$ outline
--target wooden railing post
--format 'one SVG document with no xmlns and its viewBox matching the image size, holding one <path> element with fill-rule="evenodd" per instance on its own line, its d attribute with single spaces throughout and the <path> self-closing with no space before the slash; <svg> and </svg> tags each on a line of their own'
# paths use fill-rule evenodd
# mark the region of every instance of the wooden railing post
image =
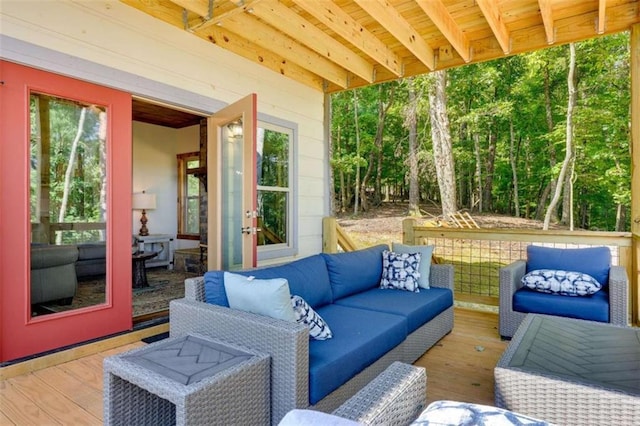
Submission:
<svg viewBox="0 0 640 426">
<path fill-rule="evenodd" d="M 322 250 L 325 253 L 335 253 L 338 251 L 337 222 L 334 217 L 324 217 L 323 220 Z"/>
<path fill-rule="evenodd" d="M 416 245 L 415 238 L 414 228 L 417 222 L 415 218 L 407 218 L 402 221 L 403 231 L 403 244 L 410 245 Z"/>
</svg>

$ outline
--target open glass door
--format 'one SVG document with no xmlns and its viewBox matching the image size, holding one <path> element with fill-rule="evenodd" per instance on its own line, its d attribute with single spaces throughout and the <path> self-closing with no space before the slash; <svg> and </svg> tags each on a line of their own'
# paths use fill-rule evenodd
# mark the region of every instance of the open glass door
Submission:
<svg viewBox="0 0 640 426">
<path fill-rule="evenodd" d="M 224 108 L 213 115 L 208 119 L 207 174 L 208 200 L 208 269 L 217 269 L 232 270 L 256 266 L 257 219 L 256 208 L 256 95 L 252 94 L 241 100 Z"/>
</svg>

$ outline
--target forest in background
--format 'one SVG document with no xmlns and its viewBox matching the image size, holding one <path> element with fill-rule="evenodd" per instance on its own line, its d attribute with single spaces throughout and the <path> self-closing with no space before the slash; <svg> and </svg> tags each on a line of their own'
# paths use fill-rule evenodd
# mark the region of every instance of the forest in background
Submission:
<svg viewBox="0 0 640 426">
<path fill-rule="evenodd" d="M 630 92 L 629 37 L 626 32 L 610 36 L 429 74 L 335 94 L 331 96 L 331 158 L 335 211 L 358 214 L 386 201 L 409 200 L 410 214 L 419 214 L 419 205 L 441 205 L 444 216 L 462 208 L 472 212 L 504 214 L 591 230 L 626 231 L 630 230 Z"/>
</svg>

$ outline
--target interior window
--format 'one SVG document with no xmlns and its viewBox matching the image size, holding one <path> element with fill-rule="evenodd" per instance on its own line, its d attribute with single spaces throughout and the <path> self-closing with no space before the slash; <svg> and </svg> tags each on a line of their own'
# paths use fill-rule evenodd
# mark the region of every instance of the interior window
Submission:
<svg viewBox="0 0 640 426">
<path fill-rule="evenodd" d="M 191 152 L 177 155 L 178 167 L 178 238 L 187 239 L 200 239 L 200 181 L 198 177 L 198 173 L 200 166 L 199 152 Z"/>
</svg>

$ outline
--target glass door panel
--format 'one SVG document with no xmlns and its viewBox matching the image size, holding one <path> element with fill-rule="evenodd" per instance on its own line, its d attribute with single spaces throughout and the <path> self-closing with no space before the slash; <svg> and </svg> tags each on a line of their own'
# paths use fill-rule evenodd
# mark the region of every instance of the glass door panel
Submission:
<svg viewBox="0 0 640 426">
<path fill-rule="evenodd" d="M 31 317 L 46 315 L 102 304 L 106 301 L 106 211 L 107 176 L 106 159 L 107 107 L 84 103 L 32 91 L 30 95 L 30 211 L 31 233 L 30 247 L 31 263 L 30 291 Z"/>
<path fill-rule="evenodd" d="M 244 140 L 241 120 L 239 119 L 221 127 L 222 169 L 222 178 L 221 182 L 222 190 L 221 208 L 222 212 L 222 247 L 222 269 L 227 270 L 241 269 L 243 265 L 243 238 L 246 232 L 251 232 L 244 229 L 243 216 L 243 177 L 244 173 L 243 164 L 243 148 Z"/>
</svg>

